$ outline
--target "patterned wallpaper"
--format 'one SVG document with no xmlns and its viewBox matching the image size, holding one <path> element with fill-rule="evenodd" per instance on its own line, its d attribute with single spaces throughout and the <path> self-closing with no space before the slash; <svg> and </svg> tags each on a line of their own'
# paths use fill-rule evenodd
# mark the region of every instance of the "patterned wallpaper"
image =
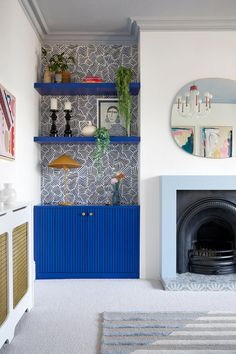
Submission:
<svg viewBox="0 0 236 354">
<path fill-rule="evenodd" d="M 110 181 L 116 171 L 122 170 L 126 176 L 121 185 L 121 202 L 125 204 L 134 204 L 138 203 L 138 146 L 125 144 L 111 144 L 106 154 L 103 158 L 103 175 L 99 177 L 92 157 L 95 146 L 87 144 L 80 145 L 66 144 L 64 145 L 42 145 L 41 154 L 42 198 L 41 203 L 57 203 L 63 199 L 63 171 L 53 169 L 47 167 L 48 163 L 62 154 L 66 153 L 81 163 L 81 168 L 69 171 L 68 178 L 69 200 L 74 203 L 79 204 L 99 204 L 110 203 L 112 192 Z M 81 80 L 84 76 L 91 75 L 101 76 L 105 82 L 114 82 L 116 69 L 121 65 L 123 65 L 131 68 L 133 72 L 133 81 L 138 81 L 138 51 L 137 46 L 132 46 L 90 45 L 86 46 L 66 45 L 57 45 L 52 47 L 44 46 L 48 51 L 48 56 L 65 51 L 67 54 L 75 57 L 76 64 L 69 67 L 72 74 L 72 80 L 76 82 Z M 56 122 L 59 135 L 63 136 L 65 125 L 65 121 L 63 109 L 65 101 L 69 100 L 72 104 L 72 117 L 70 123 L 73 134 L 75 136 L 81 135 L 81 130 L 87 123 L 90 119 L 95 126 L 97 123 L 97 96 L 64 96 L 58 97 L 58 117 Z M 42 96 L 41 101 L 41 119 L 40 136 L 48 136 L 51 124 L 50 113 L 50 96 Z M 138 112 L 138 98 L 133 96 L 131 131 L 131 135 L 138 135 L 138 126 L 137 122 Z M 41 74 L 43 74 L 46 64 L 45 59 L 42 62 Z"/>
<path fill-rule="evenodd" d="M 69 193 L 68 198 L 70 202 L 81 204 L 102 204 L 111 202 L 112 188 L 110 181 L 116 171 L 122 170 L 127 177 L 121 182 L 121 203 L 128 204 L 137 204 L 138 178 L 138 166 L 137 168 L 138 154 L 136 145 L 120 144 L 111 144 L 108 151 L 104 156 L 102 160 L 103 168 L 103 174 L 100 176 L 97 175 L 97 171 L 92 156 L 95 146 L 87 144 L 75 145 L 71 144 L 65 145 L 42 145 L 42 202 L 45 203 L 57 203 L 63 200 L 63 191 L 64 179 L 63 171 L 47 167 L 48 163 L 58 156 L 64 153 L 68 154 L 81 164 L 81 168 L 69 170 L 68 175 L 68 187 Z"/>
</svg>

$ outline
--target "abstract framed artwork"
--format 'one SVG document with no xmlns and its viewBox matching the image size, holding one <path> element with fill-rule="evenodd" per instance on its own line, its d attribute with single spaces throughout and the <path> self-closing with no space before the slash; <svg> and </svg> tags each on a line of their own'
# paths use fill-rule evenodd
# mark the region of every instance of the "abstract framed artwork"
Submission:
<svg viewBox="0 0 236 354">
<path fill-rule="evenodd" d="M 0 84 L 0 156 L 9 159 L 15 159 L 15 110 L 16 100 L 14 96 L 2 86 Z"/>
<path fill-rule="evenodd" d="M 98 127 L 101 128 L 105 127 L 108 131 L 111 136 L 126 136 L 127 134 L 127 130 L 126 130 L 124 121 L 120 115 L 119 110 L 118 99 L 114 98 L 100 98 L 98 99 L 97 100 L 97 115 Z"/>
<path fill-rule="evenodd" d="M 172 132 L 172 135 L 178 146 L 180 147 L 187 152 L 191 154 L 193 154 L 194 144 L 194 127 L 173 127 L 171 128 Z"/>
<path fill-rule="evenodd" d="M 202 156 L 210 158 L 225 158 L 232 157 L 232 147 L 233 131 L 233 127 L 229 126 L 218 126 L 216 127 L 202 127 L 201 132 Z"/>
</svg>

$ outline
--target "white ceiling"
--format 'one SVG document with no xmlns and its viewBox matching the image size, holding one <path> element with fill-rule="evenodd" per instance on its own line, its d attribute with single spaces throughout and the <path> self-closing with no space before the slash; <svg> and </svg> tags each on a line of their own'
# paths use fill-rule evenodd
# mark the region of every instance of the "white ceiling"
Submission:
<svg viewBox="0 0 236 354">
<path fill-rule="evenodd" d="M 152 29 L 167 30 L 236 30 L 236 0 L 125 0 L 19 0 L 41 40 L 45 42 L 59 42 L 57 41 L 82 42 L 96 41 L 105 42 L 133 42 L 137 41 L 137 37 L 138 27 L 143 27 L 144 30 Z"/>
</svg>

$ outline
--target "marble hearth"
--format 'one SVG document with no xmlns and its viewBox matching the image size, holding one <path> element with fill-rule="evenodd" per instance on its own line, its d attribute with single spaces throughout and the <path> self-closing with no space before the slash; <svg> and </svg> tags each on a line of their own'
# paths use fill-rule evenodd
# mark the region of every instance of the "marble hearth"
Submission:
<svg viewBox="0 0 236 354">
<path fill-rule="evenodd" d="M 198 291 L 228 291 L 236 290 L 236 273 L 224 275 L 209 275 L 190 273 L 188 272 L 180 274 L 177 273 L 177 195 L 178 191 L 206 191 L 206 194 L 216 191 L 232 191 L 236 194 L 236 176 L 162 176 L 161 179 L 161 278 L 163 286 L 167 290 L 174 290 L 179 291 L 183 290 Z"/>
</svg>

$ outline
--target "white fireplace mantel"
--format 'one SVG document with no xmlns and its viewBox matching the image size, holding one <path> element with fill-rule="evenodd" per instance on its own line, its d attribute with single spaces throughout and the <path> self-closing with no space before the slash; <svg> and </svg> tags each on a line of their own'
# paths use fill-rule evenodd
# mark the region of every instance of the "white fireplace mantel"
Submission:
<svg viewBox="0 0 236 354">
<path fill-rule="evenodd" d="M 177 176 L 161 176 L 161 279 L 170 278 L 174 278 L 176 274 L 176 226 L 177 222 L 176 217 L 176 195 L 178 190 L 236 190 L 236 176 L 194 176 L 188 175 L 190 176 L 175 175 Z"/>
</svg>

